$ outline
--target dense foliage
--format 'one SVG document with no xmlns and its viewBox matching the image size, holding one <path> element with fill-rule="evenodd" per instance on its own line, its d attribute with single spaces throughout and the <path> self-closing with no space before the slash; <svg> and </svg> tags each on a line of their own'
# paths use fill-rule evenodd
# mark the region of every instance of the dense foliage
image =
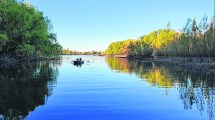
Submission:
<svg viewBox="0 0 215 120">
<path fill-rule="evenodd" d="M 128 40 L 117 42 L 115 42 L 111 43 L 106 51 L 106 54 L 110 55 L 127 54 L 128 57 L 151 57 L 151 56 L 155 58 L 158 56 L 171 56 L 192 57 L 215 57 L 215 49 L 214 28 L 214 24 L 213 20 L 208 20 L 208 19 L 205 15 L 199 24 L 197 24 L 196 19 L 188 19 L 186 24 L 180 32 L 170 29 L 170 23 L 167 24 L 167 28 L 166 29 L 162 29 L 155 31 L 152 32 L 147 35 L 142 36 L 137 40 L 133 40 L 132 42 L 128 42 Z"/>
<path fill-rule="evenodd" d="M 181 31 L 181 32 L 179 36 L 175 36 L 175 40 L 170 45 L 163 49 L 163 52 L 169 55 L 179 56 L 183 56 L 202 57 L 215 57 L 215 47 L 214 28 L 214 24 L 213 20 L 208 21 L 208 19 L 205 15 L 205 18 L 204 16 L 199 24 L 197 24 L 196 19 L 187 19 L 187 23 L 186 24 Z"/>
<path fill-rule="evenodd" d="M 127 50 L 129 50 L 129 46 L 133 43 L 135 43 L 135 40 L 129 39 L 124 41 L 119 41 L 111 43 L 108 48 L 105 52 L 106 54 L 113 55 L 127 55 L 129 51 Z"/>
<path fill-rule="evenodd" d="M 146 35 L 139 38 L 135 44 L 130 45 L 129 53 L 130 57 L 146 57 L 146 56 L 148 57 L 152 55 L 152 56 L 156 57 L 157 52 L 161 53 L 160 51 L 171 43 L 174 39 L 174 36 L 178 33 L 174 31 L 169 29 L 159 29 L 161 30 L 151 32 L 149 35 Z"/>
<path fill-rule="evenodd" d="M 50 21 L 47 17 L 44 17 L 43 13 L 34 8 L 33 6 L 28 3 L 24 2 L 19 2 L 15 0 L 0 0 L 0 55 L 3 57 L 7 56 L 8 57 L 30 59 L 41 57 L 50 57 L 60 53 L 62 48 L 57 41 L 56 33 L 52 33 L 52 25 Z"/>
</svg>

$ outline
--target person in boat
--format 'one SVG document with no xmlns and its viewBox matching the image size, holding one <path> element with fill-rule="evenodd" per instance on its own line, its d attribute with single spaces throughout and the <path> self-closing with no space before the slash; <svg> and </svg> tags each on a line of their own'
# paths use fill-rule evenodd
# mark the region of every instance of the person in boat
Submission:
<svg viewBox="0 0 215 120">
<path fill-rule="evenodd" d="M 76 60 L 77 61 L 79 61 L 78 57 Z"/>
<path fill-rule="evenodd" d="M 79 61 L 82 61 L 82 58 L 79 58 Z"/>
</svg>

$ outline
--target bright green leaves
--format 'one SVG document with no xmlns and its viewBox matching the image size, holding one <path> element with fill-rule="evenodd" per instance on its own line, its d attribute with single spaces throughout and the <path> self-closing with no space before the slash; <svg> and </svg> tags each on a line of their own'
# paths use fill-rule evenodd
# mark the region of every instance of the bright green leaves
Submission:
<svg viewBox="0 0 215 120">
<path fill-rule="evenodd" d="M 155 49 L 160 49 L 162 47 L 166 46 L 172 42 L 176 33 L 176 32 L 172 30 L 161 29 L 157 31 L 155 31 L 151 33 L 146 37 L 145 38 L 143 41 L 144 41 L 149 44 L 150 44 L 151 47 Z"/>
<path fill-rule="evenodd" d="M 128 40 L 116 42 L 111 43 L 106 51 L 106 54 L 119 55 L 125 55 L 125 54 L 130 56 L 131 57 L 136 57 L 136 56 L 140 57 L 144 56 L 148 56 L 148 57 L 152 55 L 153 51 L 153 49 L 159 50 L 166 46 L 168 46 L 174 39 L 174 37 L 176 33 L 175 31 L 168 29 L 159 29 L 161 30 L 151 32 L 150 34 L 140 37 L 139 40 Z"/>
<path fill-rule="evenodd" d="M 7 34 L 0 34 L 0 53 L 2 51 L 2 47 L 8 42 L 9 38 L 8 38 Z"/>
<path fill-rule="evenodd" d="M 57 37 L 55 33 L 51 33 L 52 24 L 51 24 L 49 19 L 48 18 L 43 16 L 43 13 L 34 8 L 33 6 L 28 3 L 24 2 L 18 2 L 15 0 L 1 0 L 0 3 L 0 54 L 10 54 L 18 57 L 29 56 L 33 57 L 38 56 L 46 56 L 59 54 L 61 50 L 58 50 L 61 48 L 57 41 Z"/>
<path fill-rule="evenodd" d="M 0 43 L 2 44 L 6 44 L 6 42 L 7 42 L 9 38 L 8 38 L 7 34 L 0 34 Z"/>
<path fill-rule="evenodd" d="M 135 41 L 133 40 L 127 39 L 129 40 L 115 42 L 111 43 L 108 48 L 105 52 L 106 54 L 113 55 L 127 55 L 128 54 L 129 46 Z"/>
</svg>

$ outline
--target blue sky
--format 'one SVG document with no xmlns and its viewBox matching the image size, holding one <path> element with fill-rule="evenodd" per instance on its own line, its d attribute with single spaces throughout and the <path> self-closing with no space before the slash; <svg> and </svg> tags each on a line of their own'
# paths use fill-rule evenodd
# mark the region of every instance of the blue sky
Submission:
<svg viewBox="0 0 215 120">
<path fill-rule="evenodd" d="M 166 27 L 169 20 L 173 29 L 179 30 L 183 27 L 186 22 L 187 18 L 192 18 L 196 17 L 197 21 L 200 21 L 205 14 L 211 18 L 213 16 L 214 4 L 214 0 L 25 0 L 33 5 L 51 19 L 54 27 L 54 32 L 56 32 L 58 36 L 58 40 L 61 45 L 65 48 L 69 48 L 71 50 L 86 51 L 99 50 L 103 51 L 107 48 L 110 43 L 115 41 L 119 41 L 131 38 L 135 39 L 143 35 L 150 33 L 151 31 Z"/>
</svg>

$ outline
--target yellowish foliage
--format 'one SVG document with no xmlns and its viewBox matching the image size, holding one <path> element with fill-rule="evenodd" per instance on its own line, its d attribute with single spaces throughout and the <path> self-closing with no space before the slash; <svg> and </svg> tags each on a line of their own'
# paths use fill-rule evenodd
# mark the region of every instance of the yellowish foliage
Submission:
<svg viewBox="0 0 215 120">
<path fill-rule="evenodd" d="M 152 85 L 163 87 L 171 87 L 174 85 L 171 83 L 171 79 L 167 76 L 163 74 L 162 74 L 160 69 L 155 68 L 155 69 L 150 70 L 148 74 L 143 74 L 142 77 L 143 78 L 148 82 L 154 84 Z"/>
</svg>

